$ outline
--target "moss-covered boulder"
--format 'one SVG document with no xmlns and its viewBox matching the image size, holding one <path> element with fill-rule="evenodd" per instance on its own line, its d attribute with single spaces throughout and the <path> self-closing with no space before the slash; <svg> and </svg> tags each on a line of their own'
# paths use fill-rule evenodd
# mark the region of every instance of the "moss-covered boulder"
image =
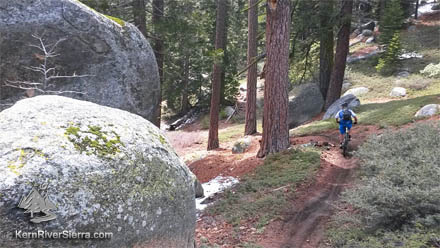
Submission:
<svg viewBox="0 0 440 248">
<path fill-rule="evenodd" d="M 0 1 L 0 109 L 1 110 L 23 97 L 26 91 L 8 87 L 2 87 L 7 81 L 23 81 L 43 83 L 43 74 L 30 70 L 29 67 L 40 67 L 43 62 L 43 52 L 37 47 L 41 42 L 32 35 L 41 36 L 47 50 L 52 49 L 55 42 L 60 41 L 54 51 L 58 56 L 50 57 L 47 62 L 47 68 L 57 68 L 48 72 L 48 76 L 58 75 L 87 75 L 86 77 L 53 79 L 45 86 L 40 84 L 39 88 L 45 91 L 61 91 L 65 92 L 64 96 L 93 102 L 102 105 L 125 110 L 139 115 L 153 122 L 157 121 L 160 92 L 160 85 L 158 69 L 154 53 L 149 43 L 138 29 L 133 25 L 113 17 L 103 15 L 76 0 L 46 0 L 42 1 L 28 0 Z M 39 90 L 32 93 L 28 91 L 27 94 L 42 94 Z"/>
<path fill-rule="evenodd" d="M 0 112 L 0 229 L 2 237 L 10 237 L 0 239 L 0 247 L 193 247 L 195 227 L 195 194 L 194 190 L 195 178 L 175 152 L 159 129 L 141 117 L 125 111 L 102 106 L 92 103 L 59 96 L 39 96 L 17 102 L 13 107 Z M 36 231 L 83 233 L 106 232 L 113 233 L 112 238 L 103 240 L 83 239 L 15 239 L 16 230 L 24 232 L 38 232 Z M 41 195 L 28 202 L 22 200 L 31 193 L 36 196 L 35 190 Z M 57 218 L 39 223 L 32 222 L 51 215 Z M 26 209 L 35 211 L 32 216 Z"/>
</svg>

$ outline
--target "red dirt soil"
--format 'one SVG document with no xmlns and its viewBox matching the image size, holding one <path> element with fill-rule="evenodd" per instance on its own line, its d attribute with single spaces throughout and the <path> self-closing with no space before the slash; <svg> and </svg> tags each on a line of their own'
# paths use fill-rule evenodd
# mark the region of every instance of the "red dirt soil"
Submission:
<svg viewBox="0 0 440 248">
<path fill-rule="evenodd" d="M 234 247 L 243 242 L 256 242 L 264 247 L 314 247 L 321 240 L 325 225 L 333 209 L 327 204 L 321 204 L 325 201 L 335 201 L 342 188 L 350 183 L 351 177 L 351 169 L 356 167 L 356 158 L 343 158 L 339 148 L 336 146 L 322 152 L 321 166 L 313 182 L 308 182 L 297 187 L 295 197 L 292 201 L 295 210 L 287 209 L 281 220 L 272 221 L 262 234 L 258 233 L 256 229 L 252 227 L 254 220 L 243 221 L 236 229 L 217 216 L 202 214 L 201 219 L 197 221 L 196 236 L 197 244 L 201 244 L 201 236 L 212 244 L 220 244 L 224 247 Z M 258 166 L 262 164 L 262 160 L 255 157 L 259 147 L 258 140 L 261 136 L 254 136 L 251 148 L 246 154 L 246 159 L 236 160 L 230 150 L 218 149 L 218 155 L 212 155 L 188 165 L 201 181 L 206 181 L 220 174 L 239 177 L 250 172 Z M 297 145 L 315 142 L 319 144 L 326 142 L 333 144 L 338 144 L 338 130 L 333 130 L 323 134 L 319 134 L 314 136 L 296 137 L 290 139 L 292 145 Z M 355 126 L 352 130 L 352 147 L 355 148 L 371 134 L 380 131 L 374 126 Z M 305 215 L 305 212 L 313 213 L 313 216 Z M 304 246 L 311 243 L 312 246 Z M 303 246 L 295 246 L 304 244 Z"/>
<path fill-rule="evenodd" d="M 357 158 L 344 158 L 338 146 L 338 130 L 331 130 L 320 134 L 316 134 L 312 136 L 293 137 L 289 140 L 293 146 L 310 143 L 317 143 L 319 147 L 326 142 L 330 144 L 327 149 L 323 145 L 321 156 L 321 165 L 314 179 L 298 186 L 295 192 L 295 198 L 291 200 L 292 209 L 286 209 L 281 218 L 273 221 L 265 228 L 263 233 L 259 233 L 253 227 L 256 220 L 243 220 L 238 227 L 233 227 L 218 216 L 211 216 L 205 213 L 201 217 L 197 222 L 196 231 L 196 242 L 200 246 L 202 237 L 211 244 L 218 244 L 222 247 L 233 247 L 248 242 L 256 243 L 266 248 L 282 248 L 293 247 L 308 248 L 317 247 L 322 240 L 328 221 L 335 210 L 334 205 L 343 189 L 351 186 L 353 170 L 357 167 Z M 253 136 L 250 150 L 243 154 L 232 154 L 230 149 L 217 149 L 210 155 L 189 165 L 190 168 L 203 183 L 219 175 L 231 176 L 239 178 L 244 175 L 250 173 L 264 161 L 255 157 L 259 147 L 258 141 L 262 136 Z M 357 125 L 351 130 L 352 140 L 349 147 L 354 150 L 366 140 L 370 135 L 382 133 L 386 130 L 375 126 Z M 422 122 L 440 120 L 440 116 L 436 116 L 416 122 Z M 411 123 L 392 130 L 410 128 L 415 123 Z"/>
<path fill-rule="evenodd" d="M 253 171 L 258 166 L 262 164 L 263 160 L 255 157 L 255 155 L 258 151 L 259 147 L 259 140 L 261 136 L 252 136 L 252 143 L 247 152 L 243 154 L 233 154 L 231 149 L 220 148 L 213 151 L 215 154 L 208 155 L 204 158 L 189 164 L 188 166 L 192 172 L 196 175 L 200 182 L 207 182 L 219 175 L 226 176 L 232 176 L 238 178 Z"/>
</svg>

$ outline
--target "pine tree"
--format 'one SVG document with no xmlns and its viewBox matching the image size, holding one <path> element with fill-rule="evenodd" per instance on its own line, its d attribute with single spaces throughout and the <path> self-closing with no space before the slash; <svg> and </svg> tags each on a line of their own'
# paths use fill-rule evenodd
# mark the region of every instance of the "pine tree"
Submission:
<svg viewBox="0 0 440 248">
<path fill-rule="evenodd" d="M 256 96 L 257 74 L 257 65 L 254 61 L 257 56 L 257 42 L 258 20 L 258 0 L 249 0 L 248 25 L 248 64 L 255 63 L 248 68 L 247 79 L 246 116 L 245 131 L 245 135 L 251 135 L 257 132 L 256 119 Z"/>
<path fill-rule="evenodd" d="M 223 59 L 223 55 L 226 44 L 225 45 L 226 39 L 225 41 L 226 30 L 227 0 L 218 0 L 217 5 L 216 28 L 216 36 L 215 45 L 216 51 L 219 51 L 222 55 L 220 60 L 214 61 L 212 81 L 211 101 L 210 112 L 210 124 L 208 140 L 208 145 L 207 150 L 215 149 L 219 147 L 218 131 L 219 111 L 220 104 L 221 84 L 222 72 L 224 69 Z"/>
<path fill-rule="evenodd" d="M 384 55 L 379 59 L 379 63 L 376 67 L 377 71 L 385 75 L 392 74 L 398 66 L 399 66 L 400 62 L 398 58 L 401 52 L 401 49 L 400 36 L 398 31 L 396 31 L 388 45 L 387 49 Z"/>
<path fill-rule="evenodd" d="M 347 55 L 349 51 L 349 39 L 351 23 L 351 19 L 353 4 L 353 0 L 346 0 L 342 2 L 341 12 L 342 16 L 340 17 L 341 27 L 338 33 L 338 38 L 336 48 L 335 59 L 333 69 L 331 75 L 330 82 L 325 105 L 325 109 L 328 109 L 336 100 L 340 98 L 342 87 L 343 80 L 346 66 L 346 61 Z"/>
<path fill-rule="evenodd" d="M 259 151 L 257 157 L 263 157 L 270 153 L 274 153 L 286 150 L 289 146 L 288 109 L 288 81 L 289 59 L 289 44 L 291 16 L 289 0 L 267 0 L 266 43 L 266 50 L 267 54 L 264 96 L 264 104 L 263 129 L 262 138 Z"/>
<path fill-rule="evenodd" d="M 390 0 L 387 4 L 385 8 L 384 13 L 381 19 L 380 28 L 380 33 L 379 40 L 381 44 L 387 46 L 390 41 L 393 37 L 394 33 L 402 27 L 403 21 L 403 11 L 401 5 L 400 0 Z"/>
<path fill-rule="evenodd" d="M 323 96 L 324 100 L 326 99 L 330 81 L 331 72 L 333 65 L 333 51 L 334 47 L 333 36 L 333 26 L 330 20 L 333 10 L 333 0 L 328 0 L 319 2 L 320 20 L 320 58 L 319 83 L 320 89 Z"/>
<path fill-rule="evenodd" d="M 156 38 L 154 42 L 153 48 L 158 66 L 160 82 L 161 86 L 163 85 L 164 77 L 163 69 L 164 65 L 164 42 L 159 31 L 158 30 L 161 24 L 164 14 L 164 0 L 153 0 L 152 3 L 153 8 L 152 23 L 155 28 L 155 34 Z M 160 93 L 159 103 L 156 109 L 158 114 L 156 114 L 157 118 L 154 124 L 160 128 L 161 116 L 162 89 L 161 87 Z"/>
</svg>

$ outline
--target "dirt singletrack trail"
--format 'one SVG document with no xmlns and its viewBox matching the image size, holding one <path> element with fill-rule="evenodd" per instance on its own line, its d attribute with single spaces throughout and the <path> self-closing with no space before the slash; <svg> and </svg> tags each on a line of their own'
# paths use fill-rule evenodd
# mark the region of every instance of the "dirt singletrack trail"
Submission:
<svg viewBox="0 0 440 248">
<path fill-rule="evenodd" d="M 353 172 L 357 165 L 357 159 L 353 157 L 344 158 L 338 145 L 337 132 L 330 132 L 325 135 L 301 137 L 291 139 L 291 143 L 296 144 L 302 144 L 310 142 L 318 142 L 319 145 L 325 142 L 337 145 L 323 152 L 321 158 L 321 167 L 315 180 L 308 185 L 303 185 L 299 188 L 296 196 L 292 203 L 292 209 L 296 210 L 287 213 L 282 220 L 272 222 L 267 228 L 258 244 L 266 248 L 316 248 L 322 240 L 327 223 L 334 211 L 336 202 L 343 189 L 350 186 L 353 178 Z M 367 132 L 361 132 L 359 128 L 353 129 L 352 132 L 353 139 L 350 144 L 351 150 L 356 149 L 365 140 L 369 133 L 378 131 L 373 127 L 369 127 Z"/>
</svg>

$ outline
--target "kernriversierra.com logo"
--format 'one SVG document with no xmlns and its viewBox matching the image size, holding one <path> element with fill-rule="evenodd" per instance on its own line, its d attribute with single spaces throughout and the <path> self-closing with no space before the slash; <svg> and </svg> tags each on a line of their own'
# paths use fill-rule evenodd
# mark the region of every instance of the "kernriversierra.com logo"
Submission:
<svg viewBox="0 0 440 248">
<path fill-rule="evenodd" d="M 45 192 L 44 196 L 41 194 L 34 188 L 25 196 L 23 196 L 18 205 L 18 208 L 25 209 L 25 213 L 30 213 L 31 217 L 30 222 L 38 224 L 38 223 L 50 221 L 55 219 L 58 217 L 50 211 L 56 210 L 56 205 L 49 199 L 48 195 L 47 186 L 43 185 L 39 190 Z M 31 231 L 15 230 L 15 235 L 12 235 L 17 239 L 110 239 L 113 237 L 113 233 L 109 232 L 74 232 L 65 230 L 57 232 L 43 230 Z M 36 216 L 41 215 L 43 216 Z"/>
<path fill-rule="evenodd" d="M 34 223 L 39 223 L 56 219 L 56 215 L 49 210 L 55 210 L 56 208 L 55 204 L 48 198 L 47 190 L 44 197 L 36 190 L 33 187 L 31 191 L 27 196 L 23 197 L 18 205 L 19 208 L 26 209 L 25 213 L 30 213 L 31 217 L 30 221 Z M 34 218 L 34 213 L 43 213 L 45 216 L 39 216 Z M 42 188 L 47 189 L 48 186 Z"/>
</svg>

